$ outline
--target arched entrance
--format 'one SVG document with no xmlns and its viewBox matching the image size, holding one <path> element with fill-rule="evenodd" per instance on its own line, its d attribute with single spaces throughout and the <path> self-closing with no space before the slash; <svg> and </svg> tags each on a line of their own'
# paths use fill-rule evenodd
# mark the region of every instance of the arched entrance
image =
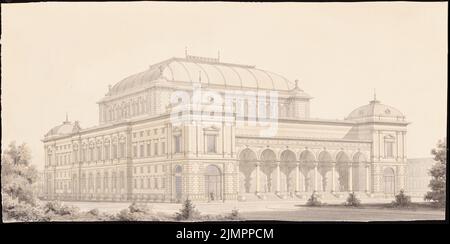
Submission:
<svg viewBox="0 0 450 244">
<path fill-rule="evenodd" d="M 247 148 L 242 151 L 239 155 L 239 188 L 240 194 L 245 193 L 250 193 L 256 191 L 255 174 L 255 164 L 257 160 L 256 153 L 253 151 Z"/>
<path fill-rule="evenodd" d="M 386 194 L 393 195 L 395 192 L 395 173 L 393 169 L 391 168 L 386 168 L 383 173 L 384 185 L 384 193 Z"/>
<path fill-rule="evenodd" d="M 178 165 L 175 169 L 175 198 L 177 202 L 180 202 L 182 199 L 182 167 Z"/>
<path fill-rule="evenodd" d="M 217 166 L 213 165 L 209 165 L 206 169 L 205 174 L 205 193 L 207 196 L 208 201 L 222 200 L 222 179 L 220 170 Z"/>
</svg>

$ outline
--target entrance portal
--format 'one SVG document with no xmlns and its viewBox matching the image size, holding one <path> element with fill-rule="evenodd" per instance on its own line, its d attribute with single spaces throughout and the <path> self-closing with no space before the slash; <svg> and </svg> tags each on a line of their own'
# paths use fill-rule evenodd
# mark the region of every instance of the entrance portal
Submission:
<svg viewBox="0 0 450 244">
<path fill-rule="evenodd" d="M 393 195 L 395 192 L 395 174 L 393 169 L 391 168 L 386 168 L 383 175 L 384 177 L 384 193 L 386 194 Z"/>
<path fill-rule="evenodd" d="M 217 166 L 211 165 L 210 165 L 206 168 L 205 177 L 205 188 L 208 201 L 221 200 L 222 200 L 222 182 L 220 170 Z"/>
</svg>

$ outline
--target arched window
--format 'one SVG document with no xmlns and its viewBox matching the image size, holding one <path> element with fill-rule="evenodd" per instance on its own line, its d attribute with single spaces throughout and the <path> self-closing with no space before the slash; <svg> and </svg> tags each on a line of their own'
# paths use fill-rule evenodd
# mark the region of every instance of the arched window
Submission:
<svg viewBox="0 0 450 244">
<path fill-rule="evenodd" d="M 112 187 L 111 187 L 114 191 L 117 187 L 117 179 L 116 172 L 112 172 Z"/>
<path fill-rule="evenodd" d="M 101 188 L 101 175 L 99 172 L 96 174 L 96 178 L 95 187 L 97 190 Z"/>
<path fill-rule="evenodd" d="M 103 181 L 104 188 L 106 191 L 109 187 L 108 188 L 109 184 L 109 175 L 107 171 L 104 173 L 104 183 Z"/>
</svg>

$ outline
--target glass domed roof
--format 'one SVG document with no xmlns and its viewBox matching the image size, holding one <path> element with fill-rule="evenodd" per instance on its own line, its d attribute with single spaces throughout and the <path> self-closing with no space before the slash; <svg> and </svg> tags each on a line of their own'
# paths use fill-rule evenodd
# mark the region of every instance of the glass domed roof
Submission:
<svg viewBox="0 0 450 244">
<path fill-rule="evenodd" d="M 269 71 L 258 69 L 254 66 L 224 63 L 220 62 L 218 59 L 193 56 L 188 56 L 185 58 L 172 58 L 162 62 L 153 65 L 147 70 L 130 76 L 115 84 L 110 90 L 108 96 L 114 96 L 141 89 L 157 79 L 163 79 L 168 81 L 189 82 L 187 83 L 199 82 L 206 85 L 217 85 L 226 88 L 247 88 L 283 91 L 287 91 L 294 88 L 295 84 L 284 77 Z"/>
</svg>

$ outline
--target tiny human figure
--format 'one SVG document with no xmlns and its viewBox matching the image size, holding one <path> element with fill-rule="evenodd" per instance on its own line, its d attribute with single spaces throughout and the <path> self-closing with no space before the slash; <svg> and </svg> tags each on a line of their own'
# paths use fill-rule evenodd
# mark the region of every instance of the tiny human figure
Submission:
<svg viewBox="0 0 450 244">
<path fill-rule="evenodd" d="M 212 192 L 210 192 L 210 199 L 213 200 L 214 200 L 214 193 Z"/>
</svg>

